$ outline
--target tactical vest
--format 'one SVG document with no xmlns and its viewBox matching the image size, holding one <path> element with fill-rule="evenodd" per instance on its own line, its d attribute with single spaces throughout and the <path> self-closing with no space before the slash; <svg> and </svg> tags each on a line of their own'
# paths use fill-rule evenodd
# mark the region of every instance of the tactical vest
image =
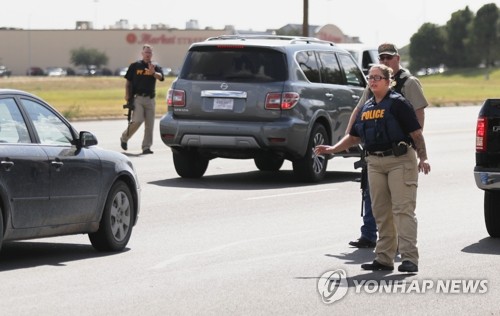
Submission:
<svg viewBox="0 0 500 316">
<path fill-rule="evenodd" d="M 393 80 L 395 80 L 396 84 L 393 88 L 393 90 L 401 94 L 402 94 L 402 89 L 404 85 L 404 84 L 409 77 L 409 75 L 403 78 L 401 78 L 401 74 L 406 71 L 404 69 L 400 69 L 393 77 Z"/>
<path fill-rule="evenodd" d="M 363 106 L 355 125 L 355 128 L 358 134 L 364 142 L 364 148 L 369 151 L 383 151 L 392 148 L 392 144 L 402 141 L 408 142 L 408 135 L 405 135 L 396 118 L 392 115 L 391 110 L 392 104 L 402 96 L 392 91 L 390 91 L 388 96 L 383 99 L 379 104 L 376 104 L 373 98 Z"/>
</svg>

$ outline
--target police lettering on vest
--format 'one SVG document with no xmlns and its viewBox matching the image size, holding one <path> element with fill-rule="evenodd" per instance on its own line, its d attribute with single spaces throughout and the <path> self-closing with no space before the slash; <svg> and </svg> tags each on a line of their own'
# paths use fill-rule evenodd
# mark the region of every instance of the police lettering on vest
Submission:
<svg viewBox="0 0 500 316">
<path fill-rule="evenodd" d="M 374 110 L 369 110 L 367 111 L 362 113 L 361 120 L 376 119 L 385 117 L 384 116 L 385 109 L 376 109 Z"/>
</svg>

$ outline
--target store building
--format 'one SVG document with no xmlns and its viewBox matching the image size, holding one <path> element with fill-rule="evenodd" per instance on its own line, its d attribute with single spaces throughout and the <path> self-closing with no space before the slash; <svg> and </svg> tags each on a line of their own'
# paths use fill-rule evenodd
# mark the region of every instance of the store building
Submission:
<svg viewBox="0 0 500 316">
<path fill-rule="evenodd" d="M 237 30 L 230 26 L 220 30 L 206 29 L 198 29 L 195 19 L 186 24 L 186 30 L 171 29 L 161 25 L 155 25 L 147 29 L 128 29 L 126 20 L 122 20 L 117 23 L 119 28 L 95 30 L 90 22 L 78 21 L 74 30 L 42 30 L 0 29 L 0 63 L 6 66 L 12 71 L 12 75 L 25 75 L 27 70 L 32 67 L 39 67 L 44 69 L 48 67 L 68 67 L 75 68 L 70 61 L 71 51 L 80 47 L 96 49 L 108 56 L 108 63 L 105 67 L 113 71 L 119 68 L 127 66 L 134 61 L 141 58 L 140 52 L 143 44 L 149 44 L 153 46 L 154 54 L 153 58 L 159 65 L 176 70 L 181 66 L 186 52 L 191 44 L 214 36 L 234 34 L 272 34 L 278 31 L 282 34 L 292 34 L 301 30 L 302 26 L 297 24 L 289 24 L 278 30 L 269 30 L 262 32 L 245 31 Z M 332 24 L 321 26 L 310 26 L 310 36 L 335 42 L 359 42 L 358 38 L 345 36 L 338 27 Z"/>
</svg>

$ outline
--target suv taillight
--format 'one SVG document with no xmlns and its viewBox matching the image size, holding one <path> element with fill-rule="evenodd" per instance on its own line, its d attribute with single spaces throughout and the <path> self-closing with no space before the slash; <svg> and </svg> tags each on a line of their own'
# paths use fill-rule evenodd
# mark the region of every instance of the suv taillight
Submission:
<svg viewBox="0 0 500 316">
<path fill-rule="evenodd" d="M 488 129 L 487 119 L 484 117 L 479 117 L 477 121 L 476 130 L 476 151 L 479 152 L 484 152 L 486 151 L 487 141 L 487 127 Z"/>
<path fill-rule="evenodd" d="M 265 108 L 269 110 L 288 110 L 293 108 L 298 102 L 300 97 L 298 93 L 292 92 L 285 92 L 283 93 L 269 93 L 266 95 Z"/>
<path fill-rule="evenodd" d="M 185 105 L 185 92 L 182 90 L 169 89 L 168 91 L 167 98 L 167 105 L 169 106 L 180 107 L 184 107 Z"/>
</svg>

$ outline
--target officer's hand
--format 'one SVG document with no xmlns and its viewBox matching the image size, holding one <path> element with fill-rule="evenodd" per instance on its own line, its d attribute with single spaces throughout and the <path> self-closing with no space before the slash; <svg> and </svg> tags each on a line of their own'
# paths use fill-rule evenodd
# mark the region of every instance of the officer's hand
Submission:
<svg viewBox="0 0 500 316">
<path fill-rule="evenodd" d="M 331 147 L 327 145 L 319 145 L 314 148 L 314 153 L 317 155 L 319 155 L 327 153 L 327 150 Z"/>
<path fill-rule="evenodd" d="M 428 160 L 420 160 L 418 164 L 418 170 L 419 172 L 423 172 L 424 174 L 428 174 L 431 170 L 430 163 L 429 165 Z"/>
<path fill-rule="evenodd" d="M 151 63 L 149 63 L 148 68 L 149 72 L 154 75 L 155 71 L 156 73 L 155 69 L 155 66 Z"/>
</svg>

